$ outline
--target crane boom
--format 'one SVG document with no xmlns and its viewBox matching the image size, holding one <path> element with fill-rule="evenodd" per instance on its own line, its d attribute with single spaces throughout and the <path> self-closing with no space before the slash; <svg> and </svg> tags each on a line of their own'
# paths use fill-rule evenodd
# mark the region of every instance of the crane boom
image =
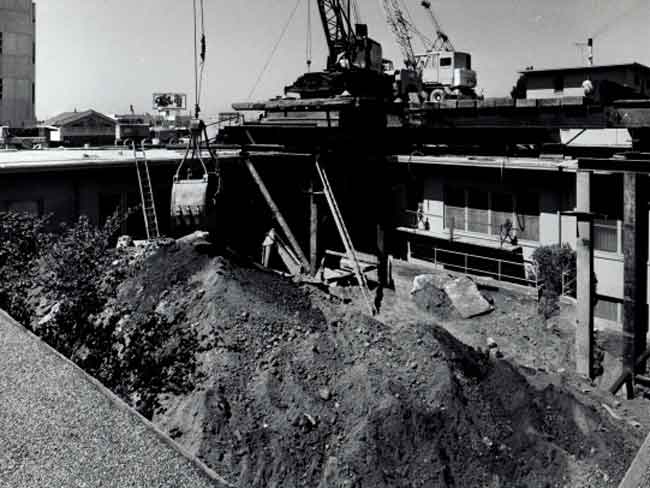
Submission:
<svg viewBox="0 0 650 488">
<path fill-rule="evenodd" d="M 327 64 L 328 68 L 332 67 L 336 64 L 337 60 L 342 54 L 349 55 L 350 46 L 355 44 L 355 36 L 352 28 L 350 0 L 318 0 L 317 2 L 329 52 Z"/>
<path fill-rule="evenodd" d="M 422 0 L 421 4 L 428 12 L 431 20 L 434 26 L 436 33 L 436 39 L 430 49 L 436 51 L 456 51 L 452 43 L 449 38 L 443 30 L 440 24 L 431 7 L 431 2 L 428 0 Z"/>
<path fill-rule="evenodd" d="M 416 30 L 412 23 L 406 18 L 398 3 L 398 0 L 382 0 L 382 5 L 387 22 L 392 31 L 403 54 L 405 65 L 409 68 L 416 66 L 416 58 L 414 49 L 411 40 L 411 33 L 416 32 Z"/>
</svg>

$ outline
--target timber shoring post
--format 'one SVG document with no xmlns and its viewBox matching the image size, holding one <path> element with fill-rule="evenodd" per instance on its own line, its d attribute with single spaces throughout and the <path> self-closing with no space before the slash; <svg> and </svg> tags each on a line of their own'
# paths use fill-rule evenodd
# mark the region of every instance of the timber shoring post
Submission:
<svg viewBox="0 0 650 488">
<path fill-rule="evenodd" d="M 315 193 L 316 189 L 315 182 L 315 176 L 312 171 L 310 178 L 310 186 L 309 190 L 310 202 L 310 262 L 312 275 L 316 275 L 318 268 L 318 204 Z"/>
<path fill-rule="evenodd" d="M 623 331 L 623 369 L 641 373 L 644 368 L 644 363 L 637 365 L 636 361 L 646 349 L 647 319 L 646 289 L 647 261 L 647 246 L 648 246 L 646 225 L 648 217 L 645 202 L 645 194 L 642 185 L 646 177 L 633 172 L 625 172 L 623 176 L 624 213 L 623 218 L 624 290 Z"/>
<path fill-rule="evenodd" d="M 275 219 L 282 229 L 301 262 L 303 267 L 303 271 L 307 272 L 311 272 L 310 264 L 300 246 L 298 242 L 285 219 L 271 196 L 269 191 L 254 166 L 252 162 L 246 153 L 242 151 L 242 159 L 272 212 Z"/>
<path fill-rule="evenodd" d="M 582 215 L 577 217 L 578 234 L 577 239 L 577 307 L 576 341 L 576 373 L 589 378 L 593 378 L 593 350 L 594 340 L 593 307 L 593 250 L 592 233 L 593 225 L 592 218 L 588 215 L 591 211 L 591 185 L 592 175 L 591 171 L 578 170 L 576 176 L 577 211 Z"/>
</svg>

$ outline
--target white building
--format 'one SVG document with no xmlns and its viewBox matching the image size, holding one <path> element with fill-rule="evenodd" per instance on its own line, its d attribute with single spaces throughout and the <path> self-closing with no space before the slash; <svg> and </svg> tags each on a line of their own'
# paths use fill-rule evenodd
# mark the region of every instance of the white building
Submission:
<svg viewBox="0 0 650 488">
<path fill-rule="evenodd" d="M 0 0 L 0 125 L 5 125 L 13 127 L 24 127 L 33 125 L 35 121 L 35 16 L 35 4 L 30 0 Z"/>
</svg>

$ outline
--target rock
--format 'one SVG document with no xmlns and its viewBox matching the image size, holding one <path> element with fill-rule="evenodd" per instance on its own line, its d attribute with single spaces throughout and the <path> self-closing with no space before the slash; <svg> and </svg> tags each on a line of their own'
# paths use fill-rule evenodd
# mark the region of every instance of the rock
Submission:
<svg viewBox="0 0 650 488">
<path fill-rule="evenodd" d="M 487 340 L 487 344 L 488 348 L 493 349 L 498 348 L 498 344 L 497 343 L 492 337 L 488 337 Z"/>
<path fill-rule="evenodd" d="M 61 305 L 60 302 L 55 302 L 52 306 L 47 314 L 41 318 L 38 322 L 38 326 L 42 326 L 55 319 L 58 314 L 60 310 Z"/>
<path fill-rule="evenodd" d="M 454 306 L 458 311 L 462 318 L 470 318 L 490 312 L 494 309 L 485 299 L 481 294 L 473 280 L 467 277 L 460 277 L 449 282 L 444 286 L 444 290 Z"/>
<path fill-rule="evenodd" d="M 415 277 L 413 286 L 410 292 L 413 300 L 418 308 L 426 311 L 437 312 L 446 312 L 451 308 L 451 304 L 443 288 L 444 285 L 450 278 L 444 276 L 434 275 L 420 275 Z"/>
<path fill-rule="evenodd" d="M 330 400 L 332 395 L 330 390 L 326 387 L 319 389 L 319 395 L 322 400 L 326 401 Z"/>
<path fill-rule="evenodd" d="M 132 237 L 128 235 L 124 235 L 119 237 L 117 241 L 116 248 L 118 250 L 123 250 L 134 246 L 134 242 Z"/>
</svg>

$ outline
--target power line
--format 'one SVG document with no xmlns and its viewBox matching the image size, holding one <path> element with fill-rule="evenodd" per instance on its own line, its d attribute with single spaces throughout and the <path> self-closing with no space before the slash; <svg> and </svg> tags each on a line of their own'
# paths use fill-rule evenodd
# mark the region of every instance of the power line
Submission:
<svg viewBox="0 0 650 488">
<path fill-rule="evenodd" d="M 247 98 L 250 99 L 253 95 L 259 84 L 262 78 L 269 66 L 276 51 L 285 35 L 292 20 L 302 0 L 297 0 L 297 1 L 290 14 L 288 19 L 284 25 L 282 31 L 273 48 L 267 60 L 259 74 L 254 84 L 249 93 Z"/>
</svg>

